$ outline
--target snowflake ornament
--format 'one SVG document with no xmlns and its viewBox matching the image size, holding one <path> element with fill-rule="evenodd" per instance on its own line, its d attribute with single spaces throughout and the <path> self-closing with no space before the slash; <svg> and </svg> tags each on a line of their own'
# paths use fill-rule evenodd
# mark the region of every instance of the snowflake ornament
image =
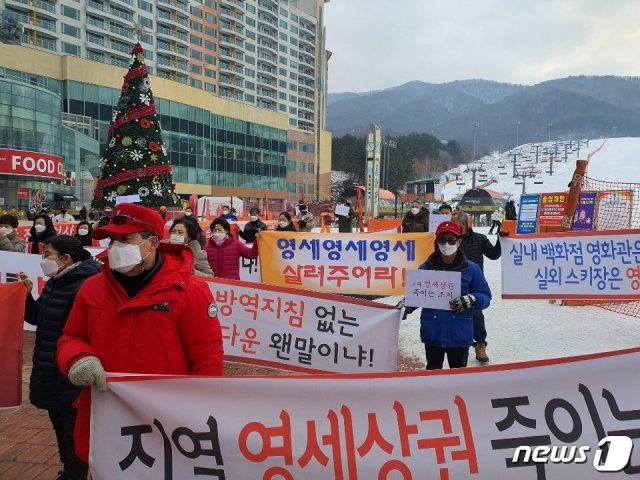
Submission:
<svg viewBox="0 0 640 480">
<path fill-rule="evenodd" d="M 144 93 L 150 89 L 150 81 L 148 78 L 144 78 L 141 83 L 140 88 Z"/>
<path fill-rule="evenodd" d="M 110 148 L 113 148 L 114 147 L 116 143 L 116 139 L 115 138 L 111 138 L 108 145 L 109 145 Z"/>
<path fill-rule="evenodd" d="M 115 191 L 116 190 L 112 191 L 105 196 L 105 199 L 109 202 L 115 202 L 117 196 L 117 192 Z"/>
<path fill-rule="evenodd" d="M 135 144 L 141 148 L 147 147 L 146 146 L 147 142 L 145 138 L 141 137 L 140 137 L 135 140 Z"/>
<path fill-rule="evenodd" d="M 130 157 L 132 161 L 138 162 L 138 161 L 142 160 L 143 156 L 143 153 L 138 150 L 132 150 L 130 153 Z"/>
<path fill-rule="evenodd" d="M 140 94 L 139 99 L 140 102 L 146 104 L 144 105 L 149 105 L 151 100 L 150 95 L 146 94 Z"/>
<path fill-rule="evenodd" d="M 153 184 L 152 187 L 152 193 L 156 196 L 162 197 L 162 188 L 160 184 Z"/>
</svg>

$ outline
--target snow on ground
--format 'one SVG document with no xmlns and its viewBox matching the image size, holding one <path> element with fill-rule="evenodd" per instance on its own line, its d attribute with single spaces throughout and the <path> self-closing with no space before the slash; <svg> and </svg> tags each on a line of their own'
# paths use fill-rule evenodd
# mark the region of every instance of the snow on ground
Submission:
<svg viewBox="0 0 640 480">
<path fill-rule="evenodd" d="M 485 312 L 485 323 L 487 330 L 489 364 L 499 364 L 570 356 L 615 350 L 640 346 L 640 319 L 615 313 L 598 307 L 567 307 L 538 300 L 502 300 L 501 295 L 501 261 L 492 261 L 485 258 L 485 274 L 494 296 L 491 305 Z M 404 357 L 413 358 L 424 365 L 424 345 L 419 341 L 420 311 L 416 310 L 401 324 L 398 343 L 399 353 Z M 395 296 L 378 299 L 382 303 L 395 305 L 402 297 Z M 470 349 L 469 366 L 478 366 L 473 349 Z M 475 230 L 486 235 L 488 227 L 479 227 Z M 492 235 L 488 238 L 494 243 L 496 237 Z"/>
</svg>

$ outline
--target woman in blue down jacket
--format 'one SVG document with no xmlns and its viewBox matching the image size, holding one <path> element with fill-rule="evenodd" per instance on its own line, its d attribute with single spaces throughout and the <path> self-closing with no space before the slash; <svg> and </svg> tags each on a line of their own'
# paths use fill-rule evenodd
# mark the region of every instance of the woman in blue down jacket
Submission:
<svg viewBox="0 0 640 480">
<path fill-rule="evenodd" d="M 462 233 L 460 228 L 455 222 L 447 221 L 439 225 L 436 232 L 436 249 L 423 265 L 418 268 L 424 270 L 461 271 L 461 296 L 450 302 L 451 311 L 427 308 L 423 308 L 421 314 L 421 340 L 425 345 L 427 370 L 442 369 L 445 355 L 450 368 L 459 368 L 467 366 L 469 348 L 473 343 L 473 325 L 472 310 L 488 308 L 491 298 L 491 292 L 483 273 L 476 264 L 468 260 L 460 249 Z"/>
<path fill-rule="evenodd" d="M 57 438 L 60 460 L 64 467 L 58 478 L 69 480 L 87 480 L 88 466 L 75 455 L 73 434 L 77 410 L 72 405 L 82 389 L 71 384 L 60 372 L 56 364 L 57 342 L 67 321 L 77 293 L 85 280 L 99 272 L 100 264 L 84 249 L 80 239 L 66 235 L 54 236 L 45 246 L 41 264 L 44 275 L 50 277 L 37 300 L 29 293 L 26 298 L 25 321 L 36 326 L 36 336 L 30 384 L 30 402 L 38 408 L 47 410 Z M 34 283 L 21 271 L 18 278 L 25 282 L 30 293 Z"/>
</svg>

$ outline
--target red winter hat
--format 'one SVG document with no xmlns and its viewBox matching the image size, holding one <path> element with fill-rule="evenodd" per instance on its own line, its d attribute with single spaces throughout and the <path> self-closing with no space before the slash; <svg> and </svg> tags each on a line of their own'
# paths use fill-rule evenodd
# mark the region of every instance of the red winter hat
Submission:
<svg viewBox="0 0 640 480">
<path fill-rule="evenodd" d="M 92 238 L 99 240 L 115 235 L 127 235 L 140 232 L 149 232 L 161 239 L 164 237 L 164 220 L 158 212 L 142 206 L 129 203 L 121 203 L 114 207 L 111 218 L 110 223 L 93 231 Z"/>
<path fill-rule="evenodd" d="M 447 221 L 440 223 L 438 227 L 437 226 L 436 236 L 440 236 L 442 234 L 447 233 L 451 233 L 458 237 L 462 236 L 461 228 L 457 223 L 451 221 Z"/>
</svg>

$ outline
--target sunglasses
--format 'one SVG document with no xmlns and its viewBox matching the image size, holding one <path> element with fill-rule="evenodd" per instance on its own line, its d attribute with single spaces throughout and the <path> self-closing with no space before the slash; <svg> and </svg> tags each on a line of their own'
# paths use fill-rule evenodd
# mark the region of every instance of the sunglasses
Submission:
<svg viewBox="0 0 640 480">
<path fill-rule="evenodd" d="M 457 243 L 458 239 L 456 238 L 448 238 L 450 239 L 442 240 L 438 240 L 437 243 L 444 246 L 445 244 L 454 245 Z"/>
<path fill-rule="evenodd" d="M 112 217 L 110 223 L 117 225 L 124 225 L 130 221 L 135 223 L 142 224 L 151 228 L 151 232 L 155 232 L 154 226 L 149 223 L 128 215 L 117 215 Z"/>
</svg>

